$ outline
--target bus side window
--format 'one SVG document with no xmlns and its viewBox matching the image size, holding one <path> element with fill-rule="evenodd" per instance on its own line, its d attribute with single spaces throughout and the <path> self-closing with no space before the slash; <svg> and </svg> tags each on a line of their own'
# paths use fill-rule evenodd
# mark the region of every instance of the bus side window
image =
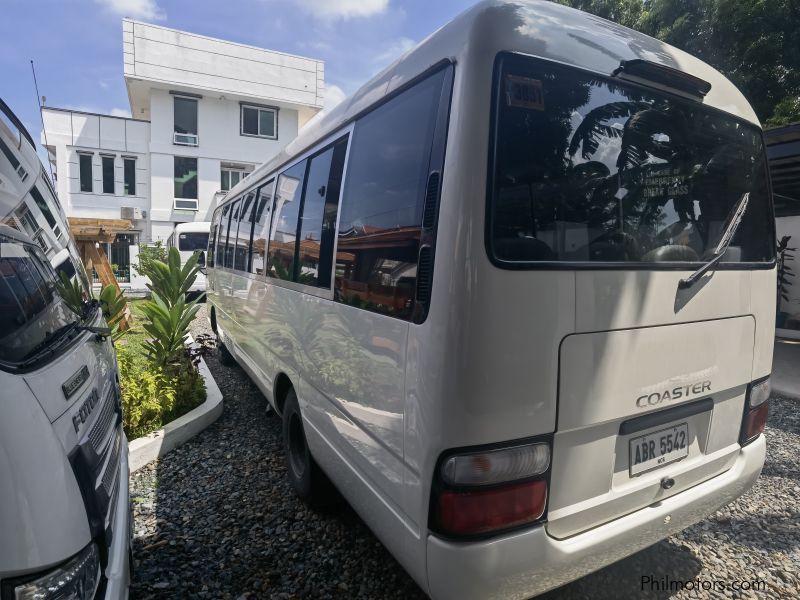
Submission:
<svg viewBox="0 0 800 600">
<path fill-rule="evenodd" d="M 413 310 L 426 183 L 439 100 L 444 79 L 444 72 L 438 72 L 408 89 L 356 122 L 350 149 L 339 223 L 336 259 L 334 300 L 406 320 L 411 319 Z"/>
<path fill-rule="evenodd" d="M 239 201 L 237 200 L 230 205 L 228 218 L 226 228 L 224 251 L 222 255 L 223 261 L 223 266 L 226 268 L 232 268 L 233 264 L 233 249 L 234 239 L 236 235 L 236 224 L 238 217 L 238 209 Z"/>
<path fill-rule="evenodd" d="M 274 179 L 259 189 L 258 206 L 255 216 L 253 239 L 251 254 L 251 272 L 262 276 L 265 271 L 267 242 L 269 238 L 269 234 L 273 204 Z"/>
<path fill-rule="evenodd" d="M 221 214 L 221 218 L 218 230 L 215 254 L 216 258 L 215 261 L 218 267 L 224 267 L 224 261 L 225 247 L 227 239 L 227 235 L 230 207 L 229 203 L 222 208 Z"/>
<path fill-rule="evenodd" d="M 242 201 L 238 216 L 237 231 L 237 235 L 231 238 L 234 240 L 234 263 L 232 268 L 239 271 L 247 271 L 247 266 L 249 250 L 250 238 L 252 230 L 252 218 L 251 214 L 254 207 L 254 200 L 255 194 L 251 192 Z"/>
<path fill-rule="evenodd" d="M 306 168 L 307 160 L 303 160 L 286 170 L 279 176 L 276 193 L 276 202 L 268 252 L 268 276 L 284 280 L 294 281 L 295 261 L 295 252 L 302 191 Z"/>
<path fill-rule="evenodd" d="M 220 209 L 217 209 L 213 215 L 209 238 L 209 242 L 206 259 L 206 264 L 208 268 L 213 268 L 215 264 L 215 252 L 216 248 L 217 234 L 219 227 L 221 215 Z"/>
<path fill-rule="evenodd" d="M 311 158 L 305 185 L 299 231 L 299 242 L 296 254 L 298 258 L 299 272 L 295 273 L 296 281 L 303 284 L 329 289 L 331 282 L 333 243 L 344 161 L 347 147 L 347 136 Z"/>
</svg>

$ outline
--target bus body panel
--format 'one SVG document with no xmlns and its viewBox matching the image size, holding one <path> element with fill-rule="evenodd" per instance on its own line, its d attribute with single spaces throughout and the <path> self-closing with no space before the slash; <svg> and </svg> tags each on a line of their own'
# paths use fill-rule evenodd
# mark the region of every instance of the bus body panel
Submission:
<svg viewBox="0 0 800 600">
<path fill-rule="evenodd" d="M 570 336 L 561 343 L 558 429 L 554 441 L 547 531 L 560 539 L 683 491 L 731 466 L 739 452 L 739 429 L 736 425 L 741 420 L 752 361 L 754 319 L 747 317 Z M 630 441 L 643 435 L 670 427 L 673 422 L 652 424 L 627 435 L 620 430 L 626 420 L 692 403 L 710 396 L 714 403 L 700 413 L 675 418 L 688 426 L 688 455 L 676 462 L 636 475 L 629 475 Z M 664 477 L 675 481 L 667 491 L 661 487 Z"/>
<path fill-rule="evenodd" d="M 85 509 L 75 477 L 58 437 L 54 434 L 48 419 L 21 378 L 0 372 L 0 385 L 3 391 L 0 406 L 0 529 L 3 537 L 0 546 L 0 579 L 38 571 L 62 562 L 86 546 L 91 538 Z"/>
</svg>

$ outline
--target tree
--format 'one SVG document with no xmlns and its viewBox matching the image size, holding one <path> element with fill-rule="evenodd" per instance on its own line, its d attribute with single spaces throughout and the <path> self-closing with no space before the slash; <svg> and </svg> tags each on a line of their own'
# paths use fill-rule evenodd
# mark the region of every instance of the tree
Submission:
<svg viewBox="0 0 800 600">
<path fill-rule="evenodd" d="M 730 79 L 750 101 L 760 119 L 767 125 L 774 126 L 800 121 L 800 0 L 650 0 L 557 0 L 562 3 L 597 15 L 638 30 L 686 51 L 709 63 Z"/>
</svg>

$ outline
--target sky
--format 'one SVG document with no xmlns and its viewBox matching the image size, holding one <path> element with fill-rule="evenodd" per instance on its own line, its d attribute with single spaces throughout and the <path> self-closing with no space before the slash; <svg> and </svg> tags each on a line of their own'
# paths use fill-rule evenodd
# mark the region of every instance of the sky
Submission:
<svg viewBox="0 0 800 600">
<path fill-rule="evenodd" d="M 124 16 L 186 31 L 318 59 L 325 60 L 326 107 L 331 107 L 353 92 L 379 70 L 477 0 L 81 0 L 0 0 L 0 95 L 19 117 L 38 143 L 41 127 L 30 61 L 34 61 L 40 94 L 46 97 L 46 105 L 129 117 L 129 105 L 122 72 L 122 20 Z"/>
</svg>

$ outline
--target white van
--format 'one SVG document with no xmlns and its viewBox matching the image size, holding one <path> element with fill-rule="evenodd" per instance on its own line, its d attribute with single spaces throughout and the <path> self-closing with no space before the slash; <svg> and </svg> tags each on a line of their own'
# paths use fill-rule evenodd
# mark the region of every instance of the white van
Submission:
<svg viewBox="0 0 800 600">
<path fill-rule="evenodd" d="M 731 83 L 714 69 L 677 49 L 613 23 L 549 2 L 494 0 L 480 3 L 436 32 L 299 135 L 283 152 L 230 191 L 213 217 L 208 254 L 210 317 L 226 358 L 236 359 L 282 416 L 289 478 L 302 498 L 324 503 L 330 480 L 425 592 L 436 598 L 524 598 L 564 584 L 683 529 L 746 492 L 763 468 L 776 297 L 774 220 L 760 125 L 750 105 Z"/>
<path fill-rule="evenodd" d="M 0 599 L 119 599 L 128 597 L 131 537 L 128 482 L 127 441 L 123 431 L 118 371 L 113 347 L 98 303 L 89 299 L 90 286 L 54 190 L 37 156 L 33 140 L 10 109 L 0 99 Z M 68 298 L 57 284 L 61 272 L 78 285 L 83 297 Z"/>
<path fill-rule="evenodd" d="M 211 222 L 190 222 L 177 224 L 174 231 L 167 240 L 167 248 L 174 247 L 178 249 L 182 265 L 196 252 L 200 253 L 198 263 L 199 267 L 205 267 L 205 254 L 207 249 Z M 206 291 L 206 278 L 204 272 L 198 272 L 195 281 L 188 291 L 192 293 L 202 292 Z"/>
</svg>

